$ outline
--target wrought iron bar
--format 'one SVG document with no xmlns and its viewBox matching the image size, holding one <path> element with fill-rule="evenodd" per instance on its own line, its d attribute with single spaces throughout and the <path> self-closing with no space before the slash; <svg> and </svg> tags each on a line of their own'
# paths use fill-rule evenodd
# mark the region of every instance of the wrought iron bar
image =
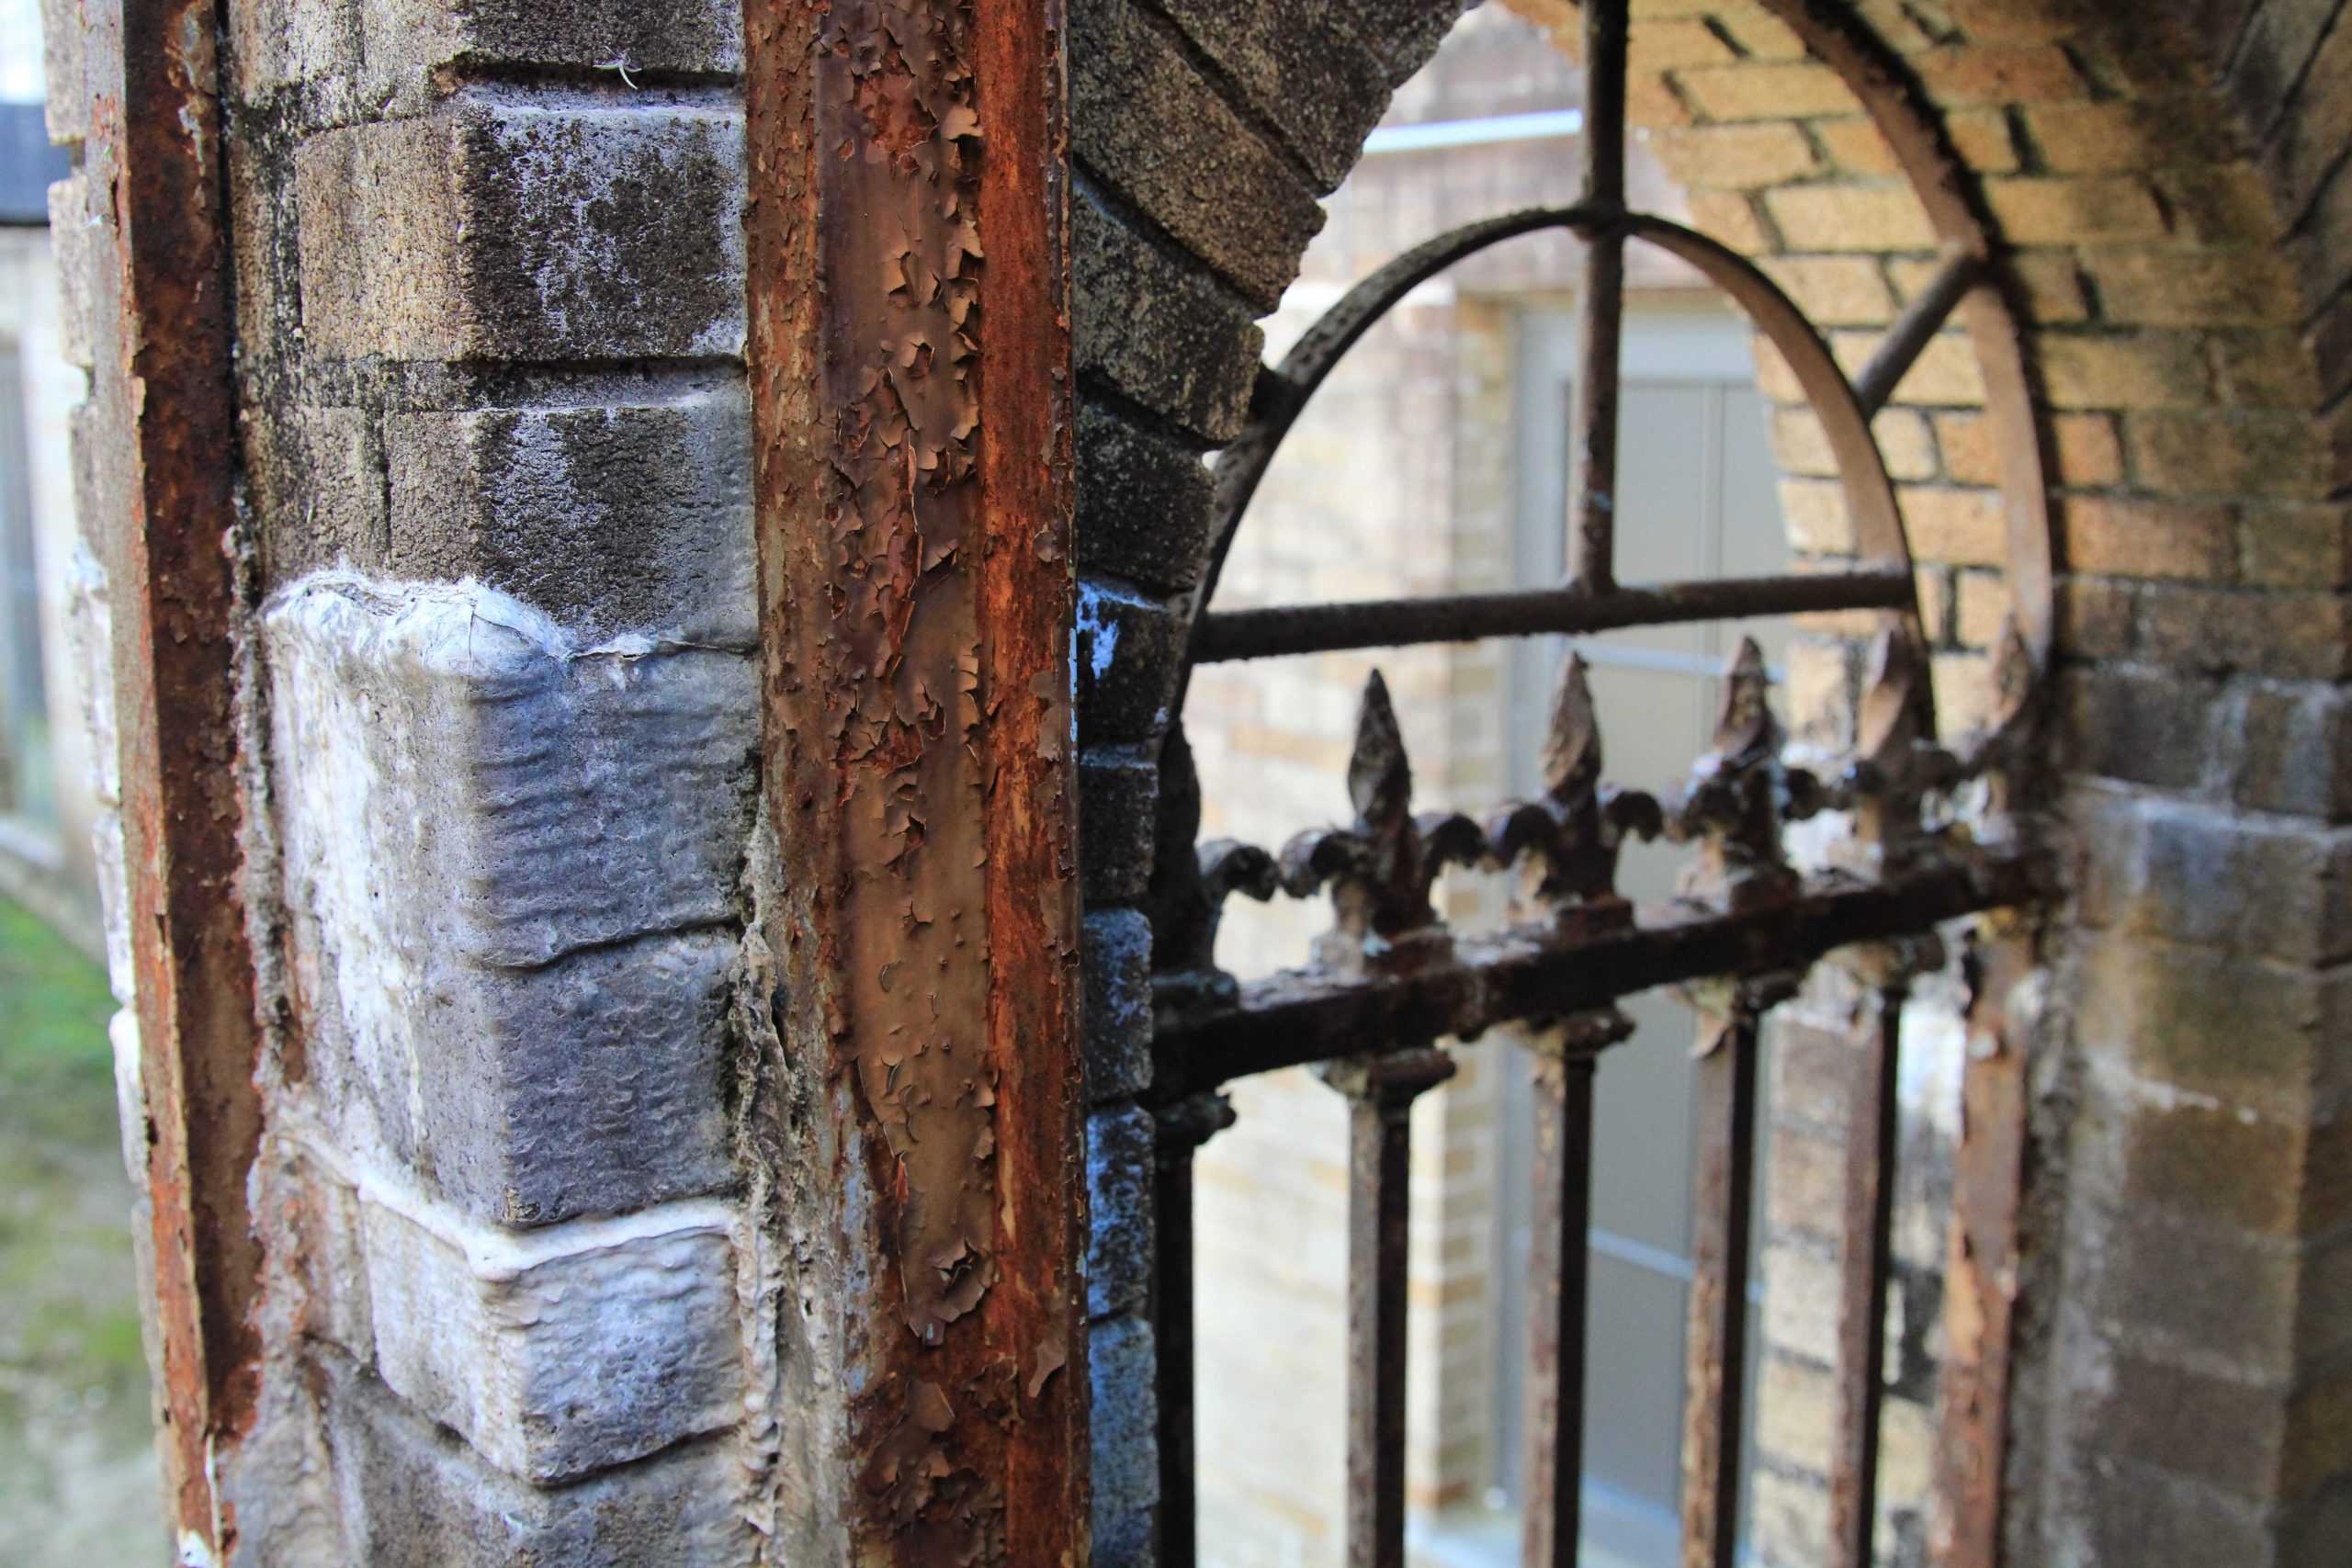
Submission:
<svg viewBox="0 0 2352 1568">
<path fill-rule="evenodd" d="M 1853 384 L 1855 394 L 1866 414 L 1874 416 L 1885 407 L 1902 380 L 1966 298 L 1986 277 L 1984 258 L 1965 249 L 1947 246 L 1945 266 L 1900 315 Z"/>
<path fill-rule="evenodd" d="M 1870 1568 L 1873 1561 L 1879 1449 L 1883 1404 L 1884 1327 L 1891 1267 L 1893 1213 L 1895 1190 L 1900 1021 L 1911 976 L 1930 963 L 1929 954 L 1906 943 L 1876 943 L 1847 956 L 1869 989 L 1848 1094 L 1837 1336 L 1836 1392 L 1830 1459 L 1829 1568 Z M 1932 935 L 1917 940 L 1932 948 Z"/>
<path fill-rule="evenodd" d="M 1960 846 L 1888 883 L 1868 882 L 1838 873 L 1806 880 L 1783 902 L 1724 911 L 1679 900 L 1637 908 L 1635 919 L 1621 930 L 1565 937 L 1549 928 L 1522 926 L 1491 935 L 1456 936 L 1450 953 L 1414 968 L 1356 974 L 1318 967 L 1280 974 L 1238 986 L 1235 996 L 1163 1013 L 1155 1035 L 1155 1091 L 1180 1094 L 1261 1073 L 1365 1053 L 1371 1041 L 1398 1046 L 1446 1038 L 1471 1039 L 1505 1022 L 1584 1012 L 1645 990 L 1715 975 L 1747 976 L 1804 966 L 1839 947 L 1931 927 L 1968 914 L 2039 902 L 2053 891 L 2044 858 Z"/>
<path fill-rule="evenodd" d="M 1196 1561 L 1195 1421 L 1193 1168 L 1197 1152 L 1212 1136 L 1234 1123 L 1231 1104 L 1221 1095 L 1203 1092 L 1160 1107 L 1156 1115 L 1153 1301 L 1154 1352 L 1157 1359 L 1157 1444 L 1159 1469 L 1159 1536 L 1158 1562 L 1172 1568 L 1190 1568 Z"/>
<path fill-rule="evenodd" d="M 1624 276 L 1624 230 L 1612 222 L 1591 235 L 1580 308 L 1577 416 L 1571 513 L 1575 521 L 1569 566 L 1570 589 L 1594 595 L 1607 594 L 1615 585 L 1613 552 Z M 1624 205 L 1624 112 L 1629 22 L 1626 0 L 1586 0 L 1583 19 L 1587 76 L 1586 204 L 1604 213 L 1621 213 Z"/>
<path fill-rule="evenodd" d="M 1633 1032 L 1630 1019 L 1610 1008 L 1544 1032 L 1532 1047 L 1538 1057 L 1532 1076 L 1534 1130 L 1529 1283 L 1522 1560 L 1525 1568 L 1574 1568 L 1579 1554 L 1594 1087 L 1600 1054 Z"/>
<path fill-rule="evenodd" d="M 1696 1096 L 1696 1145 L 1682 1446 L 1681 1547 L 1684 1568 L 1730 1568 L 1736 1562 L 1745 1405 L 1760 1017 L 1763 1007 L 1785 995 L 1785 986 L 1762 992 L 1736 987 L 1702 1005 Z"/>
<path fill-rule="evenodd" d="M 1210 614 L 1198 629 L 1194 663 L 1501 637 L 1591 633 L 1634 626 L 1847 610 L 1907 611 L 1916 604 L 1916 582 L 1908 569 L 1708 581 L 1612 590 L 1602 595 L 1565 589 L 1278 607 Z"/>
<path fill-rule="evenodd" d="M 1327 1068 L 1324 1078 L 1350 1100 L 1349 1313 L 1347 1385 L 1348 1454 L 1345 1556 L 1350 1568 L 1405 1568 L 1407 1298 L 1409 1228 L 1410 1108 L 1419 1095 L 1453 1077 L 1456 1065 L 1442 1050 L 1419 1049 Z"/>
</svg>

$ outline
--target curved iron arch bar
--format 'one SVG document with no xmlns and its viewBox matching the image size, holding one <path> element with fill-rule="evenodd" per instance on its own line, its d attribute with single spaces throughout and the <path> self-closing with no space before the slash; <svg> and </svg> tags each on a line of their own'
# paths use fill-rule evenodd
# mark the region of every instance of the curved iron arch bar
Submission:
<svg viewBox="0 0 2352 1568">
<path fill-rule="evenodd" d="M 1504 241 L 1548 229 L 1567 229 L 1589 242 L 1604 237 L 1642 240 L 1686 261 L 1735 302 L 1786 360 L 1830 440 L 1862 560 L 1885 575 L 1900 572 L 1910 582 L 1911 557 L 1895 495 L 1860 398 L 1817 330 L 1779 286 L 1751 262 L 1702 233 L 1659 217 L 1580 205 L 1525 209 L 1464 225 L 1405 252 L 1355 285 L 1295 344 L 1278 367 L 1262 368 L 1253 391 L 1250 427 L 1216 459 L 1216 518 L 1210 556 L 1193 606 L 1185 661 L 1170 710 L 1181 719 L 1193 663 L 1203 650 L 1208 607 L 1242 517 L 1272 462 L 1310 398 L 1353 344 L 1417 286 L 1452 265 Z M 1916 594 L 1899 614 L 1917 637 Z"/>
</svg>

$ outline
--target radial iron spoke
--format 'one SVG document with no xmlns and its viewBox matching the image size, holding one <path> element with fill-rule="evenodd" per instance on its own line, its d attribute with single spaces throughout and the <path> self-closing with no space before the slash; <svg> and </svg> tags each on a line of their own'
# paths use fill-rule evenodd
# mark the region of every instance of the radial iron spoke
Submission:
<svg viewBox="0 0 2352 1568">
<path fill-rule="evenodd" d="M 1979 257 L 1964 251 L 1948 251 L 1945 265 L 1899 317 L 1854 383 L 1855 395 L 1865 413 L 1873 416 L 1886 406 L 1898 386 L 1970 292 L 1984 279 L 1984 265 Z"/>
<path fill-rule="evenodd" d="M 1624 228 L 1613 222 L 1591 237 L 1581 307 L 1577 431 L 1573 482 L 1570 587 L 1589 594 L 1607 594 L 1614 586 L 1613 551 L 1623 296 Z M 1586 205 L 1604 214 L 1622 215 L 1624 206 L 1624 120 L 1628 35 L 1627 0 L 1587 0 L 1584 14 L 1587 75 Z"/>
</svg>

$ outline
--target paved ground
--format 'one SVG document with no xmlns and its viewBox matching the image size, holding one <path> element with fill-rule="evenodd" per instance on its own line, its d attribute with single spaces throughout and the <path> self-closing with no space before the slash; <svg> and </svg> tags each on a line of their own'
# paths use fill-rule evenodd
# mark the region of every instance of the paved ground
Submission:
<svg viewBox="0 0 2352 1568">
<path fill-rule="evenodd" d="M 111 1060 L 104 1028 L 113 1007 L 101 971 L 18 908 L 0 901 L 0 1562 L 15 1568 L 133 1568 L 166 1561 L 155 1460 L 149 1437 L 148 1381 L 137 1314 L 130 1219 L 130 1193 L 119 1150 Z"/>
</svg>

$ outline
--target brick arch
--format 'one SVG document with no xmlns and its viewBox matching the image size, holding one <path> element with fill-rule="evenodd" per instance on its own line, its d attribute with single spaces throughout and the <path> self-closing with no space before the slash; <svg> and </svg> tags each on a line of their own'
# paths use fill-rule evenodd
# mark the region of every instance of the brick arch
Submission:
<svg viewBox="0 0 2352 1568">
<path fill-rule="evenodd" d="M 2346 1525 L 2347 1458 L 2311 1436 L 2343 1402 L 2340 1346 L 2312 1325 L 2343 1316 L 2346 1256 L 2323 1176 L 2352 1144 L 2325 1049 L 2351 942 L 2332 892 L 2345 817 L 2344 584 L 2351 575 L 2334 411 L 2352 380 L 2352 30 L 2329 5 L 2278 0 L 2175 0 L 2129 15 L 2074 0 L 1636 2 L 1634 113 L 1691 195 L 1695 224 L 1770 270 L 1849 356 L 1863 355 L 1931 273 L 1937 204 L 1955 201 L 1987 222 L 2018 315 L 2054 532 L 2052 739 L 2081 898 L 2053 949 L 2044 1086 L 2064 1089 L 2038 1116 L 2032 1365 L 2024 1371 L 2010 1535 L 2018 1561 L 2310 1562 Z M 1209 479 L 1197 459 L 1242 428 L 1259 346 L 1253 317 L 1271 309 L 1390 90 L 1430 55 L 1458 8 L 1448 0 L 1396 0 L 1357 8 L 1124 2 L 1081 6 L 1072 31 L 1086 875 L 1096 1127 L 1149 1137 L 1132 1099 L 1148 1077 L 1148 895 L 1158 761 L 1207 526 Z M 2009 595 L 2003 442 L 1983 410 L 1984 367 L 1955 335 L 1922 357 L 1882 424 L 1919 557 L 1944 708 L 1965 716 Z M 1915 185 L 1850 83 L 1806 48 L 1812 28 L 1858 22 L 1869 51 L 1922 105 L 1965 169 L 1953 190 Z M 1831 555 L 1848 542 L 1816 433 L 1792 407 L 1777 423 L 1795 543 Z M 1098 1297 L 1098 1387 L 1150 1359 L 1141 1292 Z M 2241 1302 L 2153 1289 L 2192 1242 L 2245 1289 Z M 1115 1549 L 1150 1506 L 1103 1471 L 1097 1540 Z M 1825 643 L 1810 699 L 1835 707 L 1850 694 L 1851 656 Z M 1569 20 L 1566 4 L 1524 0 L 1522 14 Z"/>
</svg>

